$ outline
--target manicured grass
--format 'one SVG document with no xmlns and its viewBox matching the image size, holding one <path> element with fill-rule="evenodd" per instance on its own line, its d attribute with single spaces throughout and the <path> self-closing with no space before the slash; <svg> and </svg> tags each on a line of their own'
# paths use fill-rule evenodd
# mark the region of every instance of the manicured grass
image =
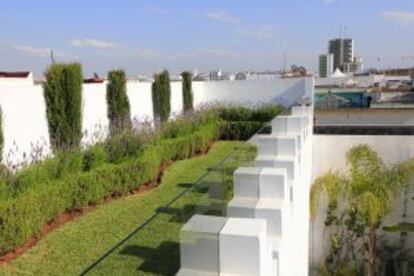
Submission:
<svg viewBox="0 0 414 276">
<path fill-rule="evenodd" d="M 203 213 L 212 213 L 221 212 L 224 207 L 224 201 L 211 199 L 211 195 L 220 194 L 220 188 L 207 190 L 202 187 L 186 194 L 167 208 L 159 208 L 164 206 L 190 186 L 212 166 L 216 164 L 242 143 L 239 142 L 217 142 L 207 155 L 174 163 L 171 167 L 166 170 L 160 186 L 143 194 L 118 199 L 104 205 L 76 220 L 68 223 L 43 238 L 37 245 L 9 264 L 0 266 L 0 275 L 76 275 L 101 256 L 156 212 L 160 213 L 155 219 L 139 232 L 134 235 L 94 269 L 91 274 L 109 275 L 142 274 L 172 274 L 178 266 L 178 233 L 183 222 L 194 212 Z M 211 183 L 221 181 L 222 177 L 219 171 L 213 171 L 203 179 L 203 186 L 207 187 Z M 238 160 L 232 160 L 230 165 L 236 168 Z M 251 152 L 246 158 L 252 158 L 255 153 Z"/>
</svg>

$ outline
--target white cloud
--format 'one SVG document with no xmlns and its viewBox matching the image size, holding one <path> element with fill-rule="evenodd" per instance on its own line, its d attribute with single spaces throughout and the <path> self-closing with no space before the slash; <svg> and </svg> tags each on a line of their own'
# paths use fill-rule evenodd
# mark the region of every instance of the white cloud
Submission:
<svg viewBox="0 0 414 276">
<path fill-rule="evenodd" d="M 105 50 L 115 49 L 120 47 L 120 45 L 116 43 L 100 40 L 88 38 L 84 38 L 82 39 L 76 39 L 71 41 L 70 43 L 72 46 L 79 47 L 85 47 L 98 49 Z"/>
<path fill-rule="evenodd" d="M 401 24 L 414 24 L 414 12 L 398 11 L 384 11 L 380 13 L 380 16 L 388 20 Z"/>
<path fill-rule="evenodd" d="M 46 57 L 50 57 L 51 49 L 49 48 L 39 48 L 23 45 L 19 45 L 21 46 L 15 46 L 14 49 L 25 53 L 35 57 L 45 58 Z"/>
<path fill-rule="evenodd" d="M 160 52 L 156 51 L 157 50 L 142 48 L 133 48 L 132 51 L 133 55 L 142 58 L 163 58 L 166 56 Z"/>
<path fill-rule="evenodd" d="M 273 27 L 267 25 L 263 25 L 256 29 L 240 29 L 240 28 L 236 30 L 238 33 L 244 36 L 262 38 L 260 39 L 273 40 L 275 37 L 275 31 Z"/>
<path fill-rule="evenodd" d="M 169 12 L 165 10 L 155 6 L 148 6 L 147 8 L 147 12 L 148 10 L 149 12 L 157 15 L 161 15 L 164 16 L 169 14 Z"/>
<path fill-rule="evenodd" d="M 239 24 L 240 22 L 239 18 L 238 18 L 223 11 L 219 11 L 215 12 L 206 12 L 202 14 L 207 18 L 212 20 L 219 21 L 231 24 Z"/>
<path fill-rule="evenodd" d="M 225 49 L 215 48 L 210 48 L 208 49 L 202 49 L 198 50 L 198 53 L 205 56 L 211 56 L 228 57 L 230 58 L 237 57 L 236 53 Z"/>
</svg>

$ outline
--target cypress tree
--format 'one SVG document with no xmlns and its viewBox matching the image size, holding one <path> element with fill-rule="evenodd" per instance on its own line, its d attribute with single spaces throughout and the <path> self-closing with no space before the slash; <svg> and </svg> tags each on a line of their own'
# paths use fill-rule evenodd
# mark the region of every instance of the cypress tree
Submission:
<svg viewBox="0 0 414 276">
<path fill-rule="evenodd" d="M 170 115 L 171 107 L 170 103 L 171 93 L 170 82 L 169 71 L 165 70 L 158 74 L 154 75 L 154 81 L 152 85 L 152 92 L 153 108 L 154 118 L 157 123 L 158 119 L 161 123 L 168 121 Z"/>
<path fill-rule="evenodd" d="M 107 106 L 107 114 L 109 122 L 110 130 L 111 135 L 121 132 L 131 126 L 130 111 L 130 107 L 129 100 L 127 95 L 126 82 L 126 76 L 124 70 L 113 70 L 108 73 L 108 81 L 106 94 Z"/>
<path fill-rule="evenodd" d="M 53 150 L 76 148 L 80 146 L 82 135 L 82 85 L 83 81 L 82 68 L 79 63 L 72 63 L 68 64 L 54 64 L 49 67 L 45 73 L 46 81 L 43 87 L 44 97 L 46 105 L 46 112 L 51 145 Z"/>
<path fill-rule="evenodd" d="M 192 82 L 192 75 L 190 72 L 186 71 L 181 74 L 182 78 L 182 89 L 183 105 L 183 109 L 185 113 L 186 113 L 193 110 L 193 101 Z"/>
</svg>

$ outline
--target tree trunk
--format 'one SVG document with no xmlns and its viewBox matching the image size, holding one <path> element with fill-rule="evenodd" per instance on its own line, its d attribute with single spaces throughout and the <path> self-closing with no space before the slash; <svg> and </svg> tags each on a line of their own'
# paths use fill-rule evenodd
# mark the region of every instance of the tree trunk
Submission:
<svg viewBox="0 0 414 276">
<path fill-rule="evenodd" d="M 368 257 L 367 274 L 369 276 L 377 276 L 377 272 L 376 261 L 377 255 L 376 236 L 376 232 L 374 227 L 371 227 L 367 235 L 367 253 Z"/>
</svg>

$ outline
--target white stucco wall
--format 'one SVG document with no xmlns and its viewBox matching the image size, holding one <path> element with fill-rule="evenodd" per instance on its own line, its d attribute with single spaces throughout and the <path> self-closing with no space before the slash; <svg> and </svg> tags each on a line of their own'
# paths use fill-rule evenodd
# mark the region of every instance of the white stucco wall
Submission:
<svg viewBox="0 0 414 276">
<path fill-rule="evenodd" d="M 45 155 L 50 152 L 42 85 L 29 84 L 23 79 L 20 83 L 0 82 L 0 104 L 3 110 L 3 129 L 5 141 L 4 154 L 6 160 L 11 158 L 13 162 L 18 162 L 24 153 L 29 154 L 32 150 L 31 143 L 37 143 L 42 140 Z M 286 104 L 291 104 L 307 90 L 311 91 L 313 83 L 312 79 L 285 79 L 283 80 L 229 81 L 213 82 L 193 82 L 194 103 L 196 107 L 208 103 L 221 102 L 251 104 L 257 104 L 271 102 Z M 94 140 L 94 133 L 100 133 L 108 127 L 106 97 L 106 83 L 99 84 L 83 84 L 83 128 L 87 135 L 83 142 L 88 143 Z M 153 119 L 151 88 L 152 84 L 148 82 L 129 81 L 126 86 L 131 108 L 131 117 L 140 121 Z M 173 116 L 179 114 L 182 110 L 182 89 L 181 82 L 171 82 L 171 109 Z M 7 154 L 11 151 L 15 152 L 8 159 Z"/>
</svg>

